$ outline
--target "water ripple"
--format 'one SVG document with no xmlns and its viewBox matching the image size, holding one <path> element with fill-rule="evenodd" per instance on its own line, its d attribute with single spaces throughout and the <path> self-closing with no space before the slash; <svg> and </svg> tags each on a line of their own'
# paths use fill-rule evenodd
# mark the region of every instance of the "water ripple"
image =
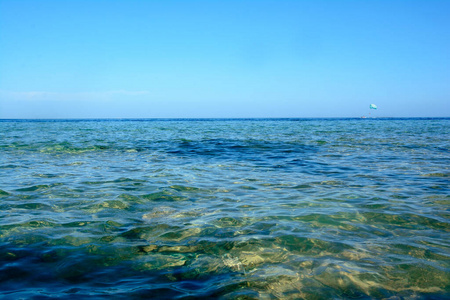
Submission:
<svg viewBox="0 0 450 300">
<path fill-rule="evenodd" d="M 1 121 L 0 169 L 0 294 L 7 298 L 150 298 L 156 295 L 160 298 L 209 299 L 295 299 L 364 298 L 445 299 L 450 295 L 450 223 L 448 119 L 419 120 L 324 120 L 194 120 L 33 122 Z"/>
</svg>

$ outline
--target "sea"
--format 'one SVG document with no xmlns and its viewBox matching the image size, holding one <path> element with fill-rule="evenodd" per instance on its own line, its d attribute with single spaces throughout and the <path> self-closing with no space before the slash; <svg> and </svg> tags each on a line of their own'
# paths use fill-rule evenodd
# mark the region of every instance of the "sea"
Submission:
<svg viewBox="0 0 450 300">
<path fill-rule="evenodd" d="M 67 120 L 0 120 L 0 299 L 393 299 L 450 299 L 450 119 L 350 118 L 346 119 L 147 119 Z"/>
</svg>

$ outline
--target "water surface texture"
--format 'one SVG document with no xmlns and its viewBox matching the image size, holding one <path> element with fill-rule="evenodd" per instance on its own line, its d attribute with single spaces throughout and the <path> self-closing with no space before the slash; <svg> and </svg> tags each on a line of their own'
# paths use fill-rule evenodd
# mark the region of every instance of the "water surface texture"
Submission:
<svg viewBox="0 0 450 300">
<path fill-rule="evenodd" d="M 105 298 L 113 296 L 117 299 L 152 298 L 199 299 L 204 298 L 239 299 L 379 299 L 442 299 L 450 296 L 450 272 L 449 119 L 282 119 L 278 120 L 156 120 L 0 121 L 0 296 L 10 298 Z"/>
</svg>

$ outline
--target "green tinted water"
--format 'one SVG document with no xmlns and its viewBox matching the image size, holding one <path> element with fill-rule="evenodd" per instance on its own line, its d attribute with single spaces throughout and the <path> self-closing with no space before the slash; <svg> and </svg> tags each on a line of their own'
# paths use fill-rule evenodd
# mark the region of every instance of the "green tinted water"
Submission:
<svg viewBox="0 0 450 300">
<path fill-rule="evenodd" d="M 216 120 L 78 121 L 34 122 L 0 121 L 0 295 L 14 299 L 22 297 L 101 298 L 111 296 L 122 298 L 327 299 L 332 298 L 386 298 L 393 297 L 423 299 L 448 297 L 450 289 L 449 138 L 449 119 L 359 120 Z"/>
</svg>

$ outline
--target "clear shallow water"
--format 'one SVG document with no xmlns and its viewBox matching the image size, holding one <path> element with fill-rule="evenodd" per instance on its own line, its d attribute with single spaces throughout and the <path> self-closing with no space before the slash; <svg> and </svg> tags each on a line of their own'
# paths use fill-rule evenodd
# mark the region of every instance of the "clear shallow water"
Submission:
<svg viewBox="0 0 450 300">
<path fill-rule="evenodd" d="M 44 299 L 48 297 L 73 298 L 171 298 L 276 299 L 387 298 L 440 299 L 450 296 L 450 268 L 449 119 L 311 119 L 307 120 L 182 120 L 0 121 L 0 297 Z"/>
</svg>

